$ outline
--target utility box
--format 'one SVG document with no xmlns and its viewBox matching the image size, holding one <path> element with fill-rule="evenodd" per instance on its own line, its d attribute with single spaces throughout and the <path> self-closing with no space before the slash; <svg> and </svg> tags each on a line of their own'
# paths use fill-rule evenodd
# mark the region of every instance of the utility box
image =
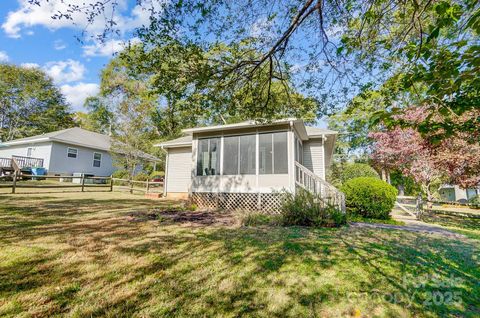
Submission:
<svg viewBox="0 0 480 318">
<path fill-rule="evenodd" d="M 94 179 L 88 179 L 88 177 L 94 177 L 94 174 L 78 173 L 73 173 L 73 177 L 76 177 L 72 179 L 72 183 L 74 183 L 81 184 L 82 180 L 83 179 L 79 178 L 83 176 L 85 178 L 84 183 L 85 184 L 92 184 L 94 183 Z"/>
</svg>

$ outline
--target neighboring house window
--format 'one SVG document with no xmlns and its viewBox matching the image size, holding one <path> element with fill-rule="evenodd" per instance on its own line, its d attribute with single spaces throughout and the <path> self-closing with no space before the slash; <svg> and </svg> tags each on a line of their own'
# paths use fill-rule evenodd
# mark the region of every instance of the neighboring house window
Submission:
<svg viewBox="0 0 480 318">
<path fill-rule="evenodd" d="M 72 148 L 68 147 L 67 150 L 67 157 L 72 158 L 77 158 L 78 153 L 78 149 L 74 148 Z"/>
<path fill-rule="evenodd" d="M 280 133 L 259 134 L 259 174 L 284 174 L 288 173 L 288 165 L 287 142 L 287 132 L 278 132 Z"/>
<path fill-rule="evenodd" d="M 27 147 L 27 157 L 31 157 L 32 156 L 32 152 L 33 148 L 29 147 L 28 149 Z"/>
<path fill-rule="evenodd" d="M 244 135 L 242 136 L 238 136 L 224 137 L 224 146 L 223 169 L 223 174 L 226 175 L 249 174 L 256 174 L 256 135 Z"/>
<path fill-rule="evenodd" d="M 94 152 L 93 157 L 93 166 L 96 167 L 100 167 L 101 165 L 101 157 L 102 157 L 101 153 L 98 153 Z"/>
<path fill-rule="evenodd" d="M 214 175 L 219 175 L 220 169 L 220 138 L 212 138 L 208 139 L 201 139 L 198 141 L 197 164 L 197 176 Z"/>
</svg>

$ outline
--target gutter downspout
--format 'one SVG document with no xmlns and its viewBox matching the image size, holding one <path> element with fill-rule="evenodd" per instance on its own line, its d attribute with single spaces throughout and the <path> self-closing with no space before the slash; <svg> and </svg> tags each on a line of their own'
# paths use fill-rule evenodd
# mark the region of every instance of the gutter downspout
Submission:
<svg viewBox="0 0 480 318">
<path fill-rule="evenodd" d="M 324 133 L 323 135 L 322 133 L 322 153 L 323 151 L 322 158 L 322 176 L 323 180 L 326 180 L 326 176 L 325 153 L 325 143 L 327 138 Z"/>
<path fill-rule="evenodd" d="M 168 172 L 168 167 L 169 157 L 169 153 L 166 149 L 167 154 L 166 156 L 165 169 L 164 184 L 163 195 L 166 199 L 167 194 L 167 190 Z M 161 146 L 161 149 L 165 150 L 164 146 Z"/>
</svg>

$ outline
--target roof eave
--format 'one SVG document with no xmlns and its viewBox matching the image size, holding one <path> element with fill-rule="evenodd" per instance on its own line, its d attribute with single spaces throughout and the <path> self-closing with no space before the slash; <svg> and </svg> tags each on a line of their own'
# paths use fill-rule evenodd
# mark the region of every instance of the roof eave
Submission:
<svg viewBox="0 0 480 318">
<path fill-rule="evenodd" d="M 165 149 L 168 148 L 176 148 L 180 147 L 191 146 L 192 144 L 192 142 L 184 142 L 180 143 L 176 143 L 172 144 L 162 143 L 154 145 L 156 147 L 160 147 Z"/>
<path fill-rule="evenodd" d="M 194 133 L 208 132 L 212 132 L 233 129 L 238 129 L 247 128 L 251 127 L 276 125 L 283 124 L 287 124 L 293 121 L 299 121 L 298 119 L 292 118 L 287 118 L 280 120 L 276 120 L 264 124 L 260 123 L 257 123 L 253 121 L 245 122 L 234 124 L 221 125 L 202 127 L 194 128 L 190 128 L 182 130 L 183 134 L 191 135 Z"/>
<path fill-rule="evenodd" d="M 1 145 L 5 146 L 9 146 L 25 144 L 29 144 L 37 142 L 41 142 L 53 140 L 49 137 L 44 137 L 42 138 L 28 140 L 10 141 L 1 143 Z"/>
</svg>

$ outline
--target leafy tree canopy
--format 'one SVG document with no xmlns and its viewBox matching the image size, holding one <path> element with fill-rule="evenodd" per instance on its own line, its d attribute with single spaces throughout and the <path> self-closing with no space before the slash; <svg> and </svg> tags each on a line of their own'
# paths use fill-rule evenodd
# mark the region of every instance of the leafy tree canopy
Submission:
<svg viewBox="0 0 480 318">
<path fill-rule="evenodd" d="M 478 73 L 479 61 L 480 5 L 477 0 L 437 0 L 397 1 L 389 0 L 301 1 L 285 0 L 275 1 L 259 0 L 221 1 L 175 0 L 164 2 L 160 5 L 154 1 L 137 0 L 137 4 L 150 12 L 150 24 L 138 30 L 137 34 L 145 45 L 165 44 L 165 37 L 181 38 L 184 43 L 193 43 L 207 52 L 220 43 L 246 43 L 247 47 L 221 65 L 220 77 L 232 86 L 244 85 L 250 94 L 242 95 L 242 105 L 252 114 L 257 116 L 258 105 L 267 105 L 274 91 L 272 81 L 294 75 L 294 83 L 303 92 L 322 100 L 326 98 L 330 111 L 363 89 L 376 90 L 388 79 L 394 77 L 399 79 L 398 92 L 418 91 L 417 98 L 430 107 L 426 110 L 430 116 L 414 127 L 435 140 L 445 138 L 459 131 L 478 133 L 479 117 L 459 123 L 454 119 L 478 107 L 479 87 Z M 84 14 L 92 24 L 98 16 L 105 16 L 105 8 L 119 3 L 106 0 L 100 0 L 94 5 L 70 5 L 68 10 L 54 14 L 54 18 L 73 19 L 78 13 Z M 374 118 L 388 125 L 396 125 L 395 115 L 408 105 L 391 103 Z M 116 22 L 113 14 L 111 19 L 106 18 L 105 31 L 99 37 L 105 37 L 116 32 Z M 28 0 L 35 5 L 48 5 L 48 0 Z M 438 113 L 445 118 L 439 121 L 430 121 Z M 220 90 L 228 92 L 228 87 L 221 85 Z M 256 77 L 255 84 L 246 84 Z"/>
<path fill-rule="evenodd" d="M 60 91 L 54 84 L 51 78 L 46 75 L 43 71 L 33 68 L 26 68 L 5 64 L 0 64 L 0 141 L 5 141 L 53 131 L 65 128 L 72 127 L 74 123 L 68 105 Z"/>
</svg>

